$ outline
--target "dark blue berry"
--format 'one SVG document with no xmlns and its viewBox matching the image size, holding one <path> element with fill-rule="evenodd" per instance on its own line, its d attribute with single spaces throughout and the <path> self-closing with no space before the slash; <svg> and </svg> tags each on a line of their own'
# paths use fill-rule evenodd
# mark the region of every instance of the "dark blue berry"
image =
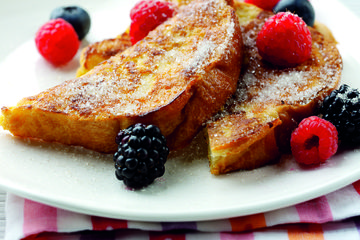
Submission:
<svg viewBox="0 0 360 240">
<path fill-rule="evenodd" d="M 116 138 L 116 142 L 119 144 L 118 151 L 115 153 L 113 158 L 115 162 L 116 175 L 117 179 L 123 181 L 125 185 L 131 188 L 135 188 L 135 189 L 144 187 L 152 183 L 157 178 L 163 175 L 165 171 L 165 163 L 169 153 L 169 149 L 166 145 L 166 140 L 157 126 L 153 125 L 145 125 L 140 123 L 132 126 L 119 132 Z"/>
<path fill-rule="evenodd" d="M 88 33 L 90 29 L 91 24 L 91 20 L 89 14 L 82 8 L 78 6 L 67 6 L 65 7 L 60 7 L 55 9 L 51 12 L 50 19 L 62 18 L 63 19 L 71 24 L 75 30 L 78 36 L 79 40 L 82 40 Z"/>
<path fill-rule="evenodd" d="M 122 139 L 121 138 L 121 143 L 124 144 L 128 143 L 130 136 L 131 135 L 124 135 Z"/>
<path fill-rule="evenodd" d="M 125 179 L 124 178 L 122 174 L 121 175 L 121 171 L 117 170 L 116 169 L 115 175 L 117 179 L 121 181 Z"/>
<path fill-rule="evenodd" d="M 139 148 L 138 150 L 137 148 L 137 157 L 142 160 L 148 158 L 148 153 L 147 149 L 143 148 Z"/>
<path fill-rule="evenodd" d="M 131 135 L 128 141 L 129 145 L 130 146 L 134 148 L 138 148 L 140 145 L 140 140 L 138 136 L 136 136 L 132 135 L 132 137 Z"/>
<path fill-rule="evenodd" d="M 132 178 L 135 174 L 136 172 L 125 167 L 125 168 L 122 169 L 121 173 L 124 177 L 128 179 Z"/>
<path fill-rule="evenodd" d="M 146 132 L 146 135 L 150 136 L 154 136 L 157 137 L 161 136 L 161 132 L 159 128 L 157 126 L 153 125 L 149 125 L 145 128 Z"/>
<path fill-rule="evenodd" d="M 129 170 L 133 170 L 137 168 L 138 164 L 138 160 L 135 158 L 129 158 L 125 160 L 125 165 Z"/>
<path fill-rule="evenodd" d="M 159 157 L 159 152 L 156 150 L 154 149 L 149 152 L 149 157 L 154 158 L 152 159 L 157 160 Z"/>
<path fill-rule="evenodd" d="M 113 161 L 116 162 L 116 161 L 120 155 L 120 152 L 118 151 L 114 154 L 113 159 Z"/>
<path fill-rule="evenodd" d="M 150 148 L 152 143 L 151 138 L 147 136 L 142 136 L 144 137 L 141 137 L 140 141 L 143 148 L 148 149 Z"/>
<path fill-rule="evenodd" d="M 140 162 L 137 170 L 138 170 L 139 173 L 143 174 L 147 174 L 148 169 L 146 163 L 144 162 Z"/>
<path fill-rule="evenodd" d="M 147 165 L 149 169 L 151 169 L 155 167 L 155 163 L 153 159 L 152 158 L 148 158 L 146 162 Z"/>
<path fill-rule="evenodd" d="M 127 147 L 124 151 L 124 152 L 123 156 L 127 158 L 131 158 L 136 157 L 137 150 L 129 146 L 130 147 Z"/>
<path fill-rule="evenodd" d="M 116 168 L 120 168 L 124 166 L 125 166 L 125 157 L 122 155 L 120 155 L 117 159 L 115 163 Z"/>
<path fill-rule="evenodd" d="M 360 103 L 360 94 L 358 90 L 350 88 L 348 85 L 344 84 L 337 90 L 335 90 L 329 95 L 325 98 L 319 112 L 324 119 L 329 121 L 334 124 L 337 129 L 339 136 L 339 140 L 348 144 L 360 144 Z"/>
<path fill-rule="evenodd" d="M 125 135 L 124 131 L 120 131 L 117 135 L 115 139 L 115 143 L 117 144 L 121 144 L 120 143 Z"/>
<path fill-rule="evenodd" d="M 132 131 L 133 134 L 137 136 L 144 136 L 145 134 L 145 128 L 141 126 L 135 126 L 133 130 Z"/>
<path fill-rule="evenodd" d="M 164 164 L 166 163 L 166 158 L 160 157 L 159 158 L 159 162 L 160 162 Z"/>
<path fill-rule="evenodd" d="M 163 146 L 160 152 L 160 157 L 165 158 L 166 160 L 167 155 L 168 157 L 169 151 L 168 147 L 164 146 L 164 148 Z"/>
<path fill-rule="evenodd" d="M 157 169 L 157 171 L 156 172 L 158 177 L 164 176 L 162 175 L 165 173 L 165 169 L 161 164 Z"/>
<path fill-rule="evenodd" d="M 163 143 L 161 139 L 155 137 L 154 136 L 152 140 L 152 144 L 154 148 L 154 149 L 158 150 L 159 149 L 163 146 Z"/>
<path fill-rule="evenodd" d="M 275 13 L 288 11 L 296 14 L 303 19 L 308 26 L 313 26 L 315 21 L 315 12 L 313 7 L 309 0 L 280 0 L 273 10 Z"/>
</svg>

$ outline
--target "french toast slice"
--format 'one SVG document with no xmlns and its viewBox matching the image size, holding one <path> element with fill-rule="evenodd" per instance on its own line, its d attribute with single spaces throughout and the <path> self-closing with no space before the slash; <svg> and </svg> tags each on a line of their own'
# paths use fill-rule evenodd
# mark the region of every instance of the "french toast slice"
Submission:
<svg viewBox="0 0 360 240">
<path fill-rule="evenodd" d="M 258 53 L 256 45 L 256 37 L 266 19 L 274 14 L 243 3 L 235 2 L 235 8 L 240 20 L 244 42 L 244 61 L 238 87 L 234 96 L 206 127 L 205 131 L 208 141 L 208 154 L 211 173 L 216 175 L 238 170 L 251 170 L 278 160 L 283 153 L 289 153 L 291 132 L 302 119 L 313 114 L 323 99 L 327 95 L 338 86 L 341 77 L 342 67 L 342 60 L 331 33 L 326 34 L 327 38 L 317 30 L 310 28 L 313 43 L 311 56 L 309 60 L 293 68 L 277 68 L 263 61 Z"/>
<path fill-rule="evenodd" d="M 88 45 L 81 51 L 80 58 L 80 66 L 77 71 L 76 76 L 79 77 L 81 76 L 103 61 L 118 53 L 123 51 L 132 45 L 129 34 L 129 27 L 126 31 L 119 35 L 115 38 L 105 39 Z M 192 0 L 164 0 L 175 4 L 177 7 L 189 4 Z M 232 1 L 228 3 L 232 6 Z"/>
<path fill-rule="evenodd" d="M 130 39 L 128 30 L 123 33 L 119 35 L 115 38 L 107 39 L 97 42 L 90 44 L 84 48 L 81 52 L 80 59 L 80 66 L 77 71 L 77 78 L 89 71 L 98 64 L 104 61 L 120 52 L 124 51 L 124 50 L 132 45 Z M 262 10 L 256 6 L 235 0 L 235 4 L 234 7 L 240 23 L 240 25 L 244 25 L 248 23 L 255 18 Z M 324 35 L 324 36 L 332 41 L 336 41 L 331 32 L 325 25 L 315 20 L 314 28 Z M 174 0 L 170 1 L 180 6 L 188 4 L 193 0 Z"/>
<path fill-rule="evenodd" d="M 243 43 L 239 23 L 233 8 L 224 0 L 196 0 L 188 5 L 180 7 L 176 15 L 159 26 L 146 37 L 133 46 L 103 62 L 81 77 L 70 80 L 42 92 L 35 96 L 24 98 L 15 107 L 2 107 L 2 117 L 0 121 L 3 128 L 10 131 L 13 135 L 72 145 L 78 145 L 100 152 L 114 152 L 118 149 L 114 141 L 118 131 L 137 122 L 150 123 L 157 125 L 168 139 L 170 149 L 181 148 L 189 143 L 204 123 L 221 108 L 229 97 L 235 92 L 240 71 Z"/>
<path fill-rule="evenodd" d="M 121 52 L 132 46 L 130 39 L 129 33 L 126 31 L 120 35 L 115 38 L 105 40 L 93 43 L 87 46 L 81 51 L 80 58 L 80 66 L 77 71 L 76 76 L 79 77 L 83 75 L 100 63 Z"/>
</svg>

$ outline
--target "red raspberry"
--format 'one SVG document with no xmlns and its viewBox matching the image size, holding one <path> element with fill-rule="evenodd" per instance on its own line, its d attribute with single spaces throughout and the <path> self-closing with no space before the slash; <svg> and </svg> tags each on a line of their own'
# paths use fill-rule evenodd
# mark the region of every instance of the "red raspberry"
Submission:
<svg viewBox="0 0 360 240">
<path fill-rule="evenodd" d="M 336 128 L 333 124 L 326 120 L 320 118 L 316 116 L 312 116 L 301 121 L 297 129 L 292 133 L 291 138 L 291 147 L 292 153 L 296 161 L 303 164 L 307 165 L 324 163 L 328 159 L 336 153 L 338 146 L 338 133 Z"/>
<path fill-rule="evenodd" d="M 70 61 L 74 57 L 77 52 L 79 48 L 80 42 L 78 38 L 77 34 L 71 24 L 60 18 L 51 20 L 46 23 L 37 31 L 35 39 L 36 46 L 41 55 L 48 61 L 56 66 L 62 65 Z"/>
<path fill-rule="evenodd" d="M 130 15 L 131 22 L 130 29 L 130 36 L 132 44 L 134 44 L 148 35 L 148 33 L 154 29 L 159 25 L 169 18 L 173 16 L 175 11 L 175 4 L 161 0 L 142 0 L 135 5 L 131 10 Z"/>
<path fill-rule="evenodd" d="M 256 5 L 256 6 L 265 10 L 272 11 L 275 6 L 279 1 L 280 0 L 245 0 L 245 2 L 251 4 Z"/>
<path fill-rule="evenodd" d="M 260 31 L 257 38 L 257 45 L 259 53 L 263 59 L 275 65 L 285 67 L 292 67 L 305 61 L 311 56 L 312 42 L 311 34 L 306 24 L 301 18 L 296 15 L 289 12 L 280 12 L 267 20 Z"/>
</svg>

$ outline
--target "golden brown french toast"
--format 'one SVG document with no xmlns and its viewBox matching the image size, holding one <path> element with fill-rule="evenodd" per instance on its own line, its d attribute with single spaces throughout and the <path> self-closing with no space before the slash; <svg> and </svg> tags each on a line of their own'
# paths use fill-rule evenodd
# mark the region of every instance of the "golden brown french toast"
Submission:
<svg viewBox="0 0 360 240">
<path fill-rule="evenodd" d="M 196 0 L 190 4 L 179 8 L 177 15 L 160 25 L 145 38 L 133 46 L 103 62 L 81 77 L 70 80 L 42 92 L 35 96 L 24 98 L 15 107 L 3 107 L 1 125 L 16 136 L 33 138 L 73 145 L 78 145 L 101 152 L 113 152 L 118 150 L 114 140 L 119 130 L 137 122 L 150 123 L 157 125 L 167 137 L 170 148 L 179 148 L 188 144 L 204 123 L 221 108 L 228 98 L 235 92 L 242 59 L 242 37 L 239 24 L 233 8 L 224 0 Z"/>
<path fill-rule="evenodd" d="M 77 72 L 77 76 L 79 77 L 84 74 L 103 61 L 115 55 L 119 52 L 123 51 L 132 45 L 130 39 L 128 31 L 124 32 L 115 38 L 111 39 L 107 39 L 97 42 L 90 44 L 83 49 L 80 56 L 80 66 Z M 248 23 L 255 18 L 262 10 L 256 6 L 235 0 L 235 4 L 234 7 L 240 23 L 240 25 L 244 25 Z M 324 35 L 324 36 L 332 41 L 336 41 L 332 34 L 330 30 L 323 24 L 315 20 L 314 28 Z M 173 0 L 172 2 L 180 6 L 188 4 L 193 0 Z"/>
<path fill-rule="evenodd" d="M 117 38 L 108 39 L 98 42 L 93 43 L 84 48 L 81 52 L 80 59 L 80 66 L 77 71 L 76 76 L 79 77 L 83 75 L 100 63 L 106 60 L 120 52 L 121 52 L 132 46 L 128 32 L 124 32 L 124 33 L 116 37 Z"/>
<path fill-rule="evenodd" d="M 80 67 L 78 68 L 76 76 L 79 77 L 81 76 L 103 61 L 115 55 L 120 52 L 124 51 L 124 50 L 132 45 L 129 34 L 129 27 L 125 32 L 117 36 L 116 38 L 106 39 L 98 42 L 92 43 L 87 46 L 81 51 L 80 58 Z M 165 0 L 173 3 L 177 6 L 181 6 L 189 4 L 192 0 Z M 232 2 L 227 1 L 231 6 Z"/>
<path fill-rule="evenodd" d="M 327 37 L 310 27 L 313 42 L 312 49 L 312 54 L 309 60 L 295 67 L 282 69 L 274 67 L 263 61 L 258 53 L 256 45 L 256 37 L 266 19 L 273 14 L 242 3 L 236 2 L 235 8 L 241 23 L 245 49 L 244 54 L 245 58 L 237 91 L 233 98 L 227 103 L 222 111 L 214 117 L 213 121 L 208 123 L 205 131 L 209 142 L 209 158 L 211 174 L 221 174 L 241 169 L 254 169 L 279 159 L 280 155 L 289 150 L 290 138 L 291 133 L 301 119 L 313 114 L 315 110 L 324 97 L 337 87 L 340 80 L 342 69 L 342 60 L 331 34 Z M 247 14 L 248 10 L 252 14 Z"/>
</svg>

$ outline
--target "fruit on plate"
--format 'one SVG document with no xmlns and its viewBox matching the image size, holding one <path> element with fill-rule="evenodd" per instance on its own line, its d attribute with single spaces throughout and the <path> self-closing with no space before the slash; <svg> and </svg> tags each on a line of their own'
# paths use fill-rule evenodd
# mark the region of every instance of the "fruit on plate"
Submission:
<svg viewBox="0 0 360 240">
<path fill-rule="evenodd" d="M 312 115 L 322 100 L 332 89 L 336 88 L 342 71 L 342 61 L 336 46 L 336 42 L 330 30 L 324 25 L 318 22 L 314 26 L 315 30 L 309 27 L 311 35 L 315 37 L 315 43 L 325 43 L 324 48 L 320 49 L 314 46 L 315 51 L 310 55 L 315 58 L 292 68 L 279 68 L 260 61 L 261 57 L 257 54 L 256 37 L 267 17 L 273 16 L 272 14 L 261 9 L 252 4 L 247 4 L 239 1 L 235 1 L 234 7 L 240 23 L 245 30 L 243 34 L 245 45 L 245 61 L 243 65 L 243 72 L 236 96 L 254 103 L 236 114 L 231 109 L 230 114 L 225 111 L 221 113 L 229 116 L 229 128 L 226 130 L 225 119 L 211 137 L 209 155 L 212 162 L 217 162 L 213 159 L 222 158 L 233 158 L 228 162 L 224 159 L 221 164 L 223 164 L 222 170 L 213 170 L 213 173 L 218 174 L 239 169 L 252 169 L 277 160 L 283 152 L 288 153 L 290 149 L 290 136 L 292 131 L 303 118 Z M 283 92 L 284 96 L 291 90 L 297 101 L 286 101 L 290 96 L 284 97 L 284 101 L 280 99 L 273 103 L 255 103 L 262 96 L 269 96 L 269 101 Z M 329 86 L 322 89 L 321 85 L 311 85 L 312 80 L 315 84 L 319 76 L 311 78 L 317 74 L 324 74 L 325 78 L 318 82 Z M 99 55 L 106 50 L 99 48 L 95 45 L 90 45 L 87 51 L 95 52 Z M 330 57 L 330 62 L 323 65 L 323 61 L 320 52 L 328 53 Z M 217 142 L 216 136 L 225 136 L 230 138 L 229 142 Z M 278 85 L 272 84 L 278 76 L 289 82 L 284 81 Z M 247 130 L 261 128 L 250 136 L 245 135 Z M 84 64 L 94 63 L 90 57 L 83 57 Z M 254 116 L 252 124 L 246 113 L 248 108 L 253 108 L 248 114 Z M 239 134 L 241 127 L 235 124 L 231 124 L 238 121 L 244 130 L 244 135 Z M 210 133 L 214 123 L 210 123 L 205 132 Z M 311 97 L 303 102 L 301 98 L 307 95 Z M 317 88 L 319 91 L 316 99 L 311 100 L 316 94 Z M 238 103 L 236 108 L 243 109 L 242 105 Z M 236 161 L 239 162 L 239 166 L 234 166 Z M 244 120 L 241 124 L 242 114 L 244 115 Z M 274 119 L 274 122 L 268 122 L 269 119 Z M 101 41 L 105 45 L 108 40 Z M 280 112 L 272 111 L 280 108 Z M 256 67 L 259 60 L 260 68 Z M 242 150 L 235 151 L 240 146 Z M 235 148 L 234 152 L 230 151 L 231 148 Z M 320 62 L 316 64 L 316 57 Z M 305 76 L 303 83 L 301 76 Z M 258 116 L 263 113 L 263 118 Z M 124 45 L 123 41 L 118 45 Z M 256 118 L 260 117 L 260 123 Z M 223 146 L 223 157 L 221 152 Z M 266 109 L 271 109 L 267 113 Z M 258 16 L 262 19 L 257 20 Z M 227 168 L 233 170 L 225 170 Z"/>
<path fill-rule="evenodd" d="M 314 26 L 315 18 L 315 12 L 313 7 L 310 1 L 308 0 L 280 0 L 277 4 L 273 9 L 274 13 L 283 12 L 289 12 L 294 13 L 301 17 L 306 23 L 309 26 Z"/>
<path fill-rule="evenodd" d="M 131 23 L 129 32 L 130 36 L 130 39 L 133 44 L 147 36 L 149 32 L 155 29 L 159 25 L 175 14 L 177 6 L 173 3 L 162 0 L 141 0 L 131 9 L 130 14 Z"/>
<path fill-rule="evenodd" d="M 296 15 L 289 12 L 280 12 L 270 18 L 266 21 L 258 34 L 256 42 L 257 48 L 261 57 L 270 63 L 282 67 L 292 67 L 304 62 L 310 57 L 312 49 L 312 40 L 310 31 L 304 21 Z"/>
<path fill-rule="evenodd" d="M 54 19 L 61 18 L 68 22 L 72 25 L 76 32 L 79 40 L 83 40 L 83 39 L 88 33 L 90 29 L 91 25 L 91 20 L 90 16 L 87 11 L 82 8 L 78 6 L 64 6 L 56 8 L 52 11 L 50 15 L 50 19 Z"/>
<path fill-rule="evenodd" d="M 236 3 L 235 7 L 243 11 L 237 11 L 238 16 L 247 16 L 244 12 L 250 12 L 254 17 L 242 25 L 245 50 L 245 59 L 237 90 L 235 95 L 218 115 L 214 117 L 213 121 L 207 124 L 206 129 L 209 145 L 209 153 L 210 169 L 213 174 L 221 174 L 241 169 L 252 169 L 260 167 L 278 160 L 282 154 L 290 152 L 290 139 L 291 133 L 302 119 L 314 114 L 325 97 L 338 86 L 342 71 L 342 59 L 334 41 L 309 26 L 312 38 L 312 47 L 311 56 L 304 62 L 293 67 L 277 67 L 263 60 L 258 51 L 256 43 L 257 35 L 266 21 L 273 13 L 259 9 L 257 16 L 255 7 L 241 3 Z"/>
<path fill-rule="evenodd" d="M 115 170 L 116 177 L 121 181 L 123 181 L 125 185 L 131 188 L 137 189 L 145 187 L 153 182 L 157 178 L 163 176 L 165 169 L 165 163 L 169 154 L 169 150 L 166 144 L 166 139 L 162 134 L 159 128 L 154 125 L 147 125 L 138 123 L 119 132 L 116 138 L 116 142 L 119 146 L 117 152 L 114 154 Z"/>
<path fill-rule="evenodd" d="M 340 141 L 349 145 L 356 145 L 360 144 L 360 94 L 358 89 L 353 88 L 346 84 L 344 84 L 338 89 L 333 91 L 330 95 L 326 97 L 320 109 L 319 114 L 325 119 L 329 121 L 335 125 L 339 133 L 339 137 Z"/>
<path fill-rule="evenodd" d="M 299 125 L 294 131 L 291 136 L 291 141 L 290 139 L 292 153 L 296 161 L 301 164 L 308 165 L 317 165 L 323 163 L 336 153 L 338 148 L 338 133 L 336 127 L 330 122 L 326 120 L 320 118 L 316 116 L 312 116 L 302 120 Z"/>
<path fill-rule="evenodd" d="M 49 21 L 40 27 L 36 34 L 35 39 L 35 43 L 38 50 L 41 55 L 49 62 L 56 66 L 64 65 L 74 58 L 79 48 L 80 43 L 78 39 L 77 35 L 73 27 L 69 23 L 64 20 L 59 18 L 60 19 L 54 19 Z"/>
<path fill-rule="evenodd" d="M 24 98 L 15 106 L 2 108 L 1 124 L 3 128 L 10 131 L 13 135 L 72 145 L 78 145 L 101 152 L 116 152 L 117 144 L 113 141 L 119 131 L 138 122 L 157 125 L 168 139 L 168 146 L 173 149 L 185 147 L 200 130 L 204 123 L 220 109 L 235 90 L 241 67 L 242 53 L 242 41 L 239 23 L 233 8 L 223 0 L 196 0 L 188 5 L 182 6 L 174 17 L 169 19 L 148 34 L 145 38 L 123 52 L 103 62 L 81 77 L 66 81 L 34 96 Z"/>
</svg>

